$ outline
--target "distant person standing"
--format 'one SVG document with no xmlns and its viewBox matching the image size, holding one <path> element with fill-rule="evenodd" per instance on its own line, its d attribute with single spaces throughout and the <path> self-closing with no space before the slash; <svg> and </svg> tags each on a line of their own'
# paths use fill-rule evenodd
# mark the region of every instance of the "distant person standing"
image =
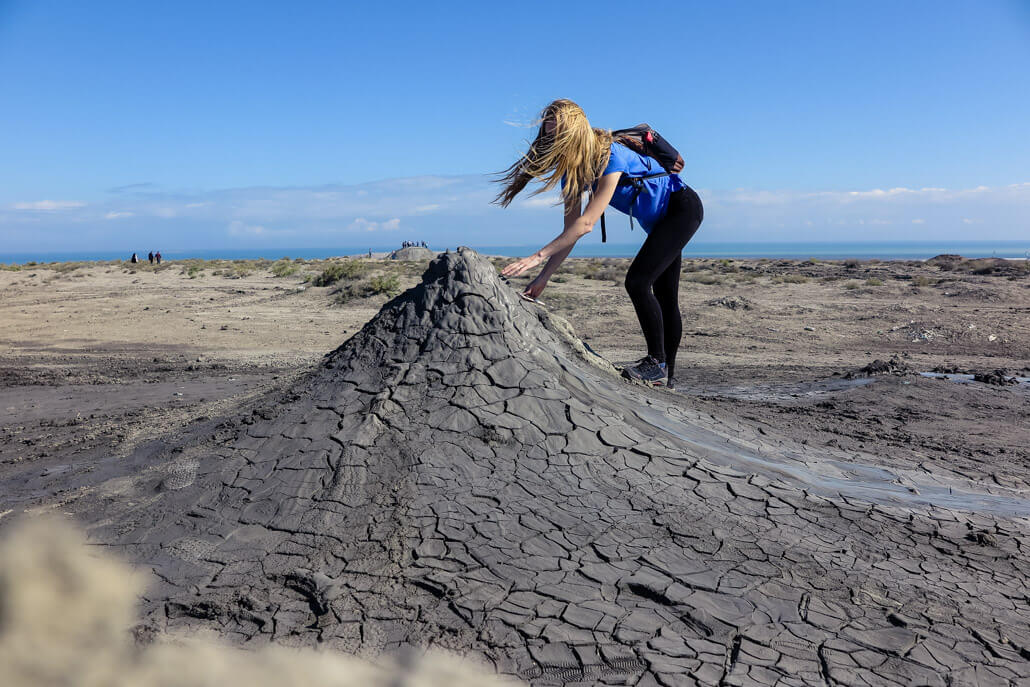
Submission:
<svg viewBox="0 0 1030 687">
<path fill-rule="evenodd" d="M 162 256 L 159 250 L 154 256 L 157 264 L 160 265 L 162 261 Z"/>
<path fill-rule="evenodd" d="M 135 252 L 131 255 L 130 262 L 131 263 L 136 265 L 139 261 L 137 254 Z"/>
<path fill-rule="evenodd" d="M 150 264 L 154 264 L 155 260 L 155 256 L 153 251 L 152 251 L 148 253 L 148 259 Z"/>
</svg>

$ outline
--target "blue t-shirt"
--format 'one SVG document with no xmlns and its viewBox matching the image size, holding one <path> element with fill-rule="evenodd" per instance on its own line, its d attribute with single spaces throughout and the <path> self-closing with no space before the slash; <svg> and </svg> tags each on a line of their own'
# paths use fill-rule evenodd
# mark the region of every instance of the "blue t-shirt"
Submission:
<svg viewBox="0 0 1030 687">
<path fill-rule="evenodd" d="M 633 203 L 633 198 L 636 191 L 632 184 L 619 184 L 609 204 L 625 214 L 630 214 L 632 202 L 632 216 L 643 228 L 647 233 L 664 217 L 668 207 L 670 194 L 686 187 L 677 174 L 642 181 L 644 188 Z M 612 142 L 610 160 L 602 175 L 619 172 L 631 177 L 640 177 L 665 172 L 659 162 L 653 158 L 641 155 L 621 144 Z"/>
</svg>

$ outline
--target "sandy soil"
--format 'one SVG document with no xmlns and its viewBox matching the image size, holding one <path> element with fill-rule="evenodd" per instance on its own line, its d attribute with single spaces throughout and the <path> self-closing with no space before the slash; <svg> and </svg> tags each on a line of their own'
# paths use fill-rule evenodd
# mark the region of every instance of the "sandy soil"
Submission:
<svg viewBox="0 0 1030 687">
<path fill-rule="evenodd" d="M 804 441 L 873 452 L 890 465 L 952 472 L 1026 489 L 1028 383 L 1005 385 L 922 377 L 917 373 L 938 370 L 974 373 L 1003 369 L 1011 376 L 1030 376 L 1030 272 L 1022 262 L 944 260 L 927 263 L 686 260 L 681 293 L 685 332 L 677 370 L 680 392 L 695 397 L 694 403 L 775 427 Z M 75 453 L 99 449 L 122 455 L 142 441 L 196 421 L 220 415 L 237 404 L 288 384 L 371 319 L 394 290 L 415 284 L 425 264 L 363 259 L 360 271 L 324 288 L 308 282 L 334 262 L 194 262 L 131 266 L 117 263 L 47 265 L 0 271 L 0 473 L 12 469 L 53 469 Z M 542 296 L 545 306 L 568 318 L 587 344 L 616 363 L 643 356 L 643 341 L 621 282 L 629 260 L 571 259 Z M 878 359 L 894 357 L 893 373 L 870 382 L 843 378 Z"/>
</svg>

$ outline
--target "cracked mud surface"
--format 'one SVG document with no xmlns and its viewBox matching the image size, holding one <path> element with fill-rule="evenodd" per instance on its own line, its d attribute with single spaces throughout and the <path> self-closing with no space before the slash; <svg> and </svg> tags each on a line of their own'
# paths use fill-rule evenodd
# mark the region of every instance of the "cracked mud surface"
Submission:
<svg viewBox="0 0 1030 687">
<path fill-rule="evenodd" d="M 693 399 L 626 384 L 567 336 L 561 322 L 520 300 L 484 259 L 464 251 L 444 255 L 430 266 L 422 285 L 394 300 L 307 377 L 230 420 L 202 422 L 185 434 L 145 445 L 126 459 L 109 459 L 56 476 L 60 507 L 92 526 L 92 538 L 153 569 L 158 580 L 146 594 L 143 622 L 159 630 L 204 625 L 240 642 L 272 641 L 370 653 L 429 644 L 478 653 L 509 673 L 535 683 L 700 684 L 1016 684 L 1030 672 L 1027 535 L 1030 500 L 1018 485 L 884 468 L 883 456 L 802 443 Z M 39 476 L 21 472 L 0 478 L 6 509 L 34 503 L 40 493 Z"/>
</svg>

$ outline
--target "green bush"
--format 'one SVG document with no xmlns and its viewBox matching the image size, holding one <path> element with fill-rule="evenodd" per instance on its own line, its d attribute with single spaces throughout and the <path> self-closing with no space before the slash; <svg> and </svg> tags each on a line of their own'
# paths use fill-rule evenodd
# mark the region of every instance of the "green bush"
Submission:
<svg viewBox="0 0 1030 687">
<path fill-rule="evenodd" d="M 289 258 L 284 258 L 274 263 L 271 267 L 271 271 L 274 276 L 281 278 L 289 277 L 298 273 L 301 269 L 301 265 L 295 262 L 290 261 Z"/>
<path fill-rule="evenodd" d="M 317 275 L 311 280 L 313 285 L 321 287 L 328 286 L 345 279 L 349 280 L 363 276 L 369 271 L 369 267 L 366 263 L 355 260 L 331 264 L 323 269 L 321 273 Z"/>
<path fill-rule="evenodd" d="M 868 286 L 883 286 L 884 282 L 880 279 L 871 277 L 871 278 L 866 279 L 865 284 Z"/>
<path fill-rule="evenodd" d="M 379 275 L 371 279 L 369 283 L 369 291 L 371 295 L 380 294 L 393 295 L 400 292 L 400 285 L 398 277 L 392 274 L 390 275 Z"/>
</svg>

